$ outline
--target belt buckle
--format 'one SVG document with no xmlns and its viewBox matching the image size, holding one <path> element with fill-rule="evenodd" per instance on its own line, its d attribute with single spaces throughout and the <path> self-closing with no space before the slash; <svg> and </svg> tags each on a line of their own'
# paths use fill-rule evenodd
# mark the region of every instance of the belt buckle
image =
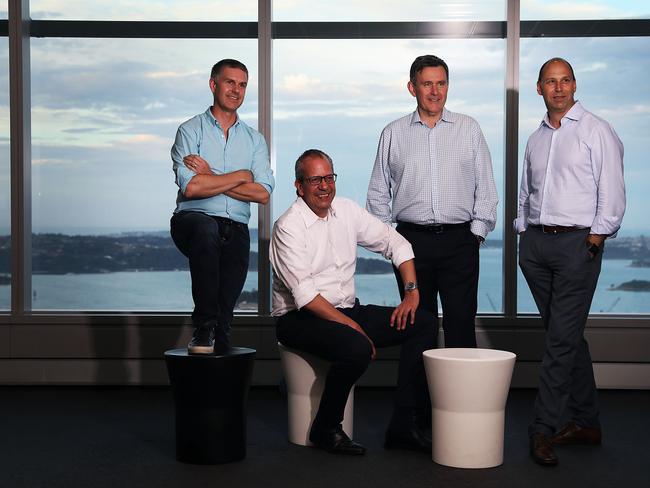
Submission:
<svg viewBox="0 0 650 488">
<path fill-rule="evenodd" d="M 435 234 L 442 234 L 444 231 L 444 225 L 442 224 L 431 224 L 431 229 L 434 233 Z"/>
<path fill-rule="evenodd" d="M 542 233 L 555 235 L 559 233 L 558 232 L 557 228 L 550 226 L 548 226 L 542 225 L 542 230 L 544 232 Z"/>
</svg>

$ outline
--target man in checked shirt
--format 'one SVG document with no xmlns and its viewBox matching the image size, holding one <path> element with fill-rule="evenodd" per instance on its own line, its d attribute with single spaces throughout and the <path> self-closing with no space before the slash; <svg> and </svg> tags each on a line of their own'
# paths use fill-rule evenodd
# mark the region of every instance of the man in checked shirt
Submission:
<svg viewBox="0 0 650 488">
<path fill-rule="evenodd" d="M 493 178 L 490 153 L 478 123 L 469 116 L 449 111 L 445 107 L 449 85 L 449 72 L 447 64 L 435 55 L 424 55 L 416 58 L 411 67 L 408 91 L 417 99 L 417 109 L 412 113 L 390 123 L 382 131 L 367 196 L 367 209 L 384 222 L 397 222 L 396 230 L 410 242 L 415 254 L 415 264 L 422 307 L 438 315 L 437 296 L 439 292 L 444 316 L 443 325 L 446 347 L 476 347 L 474 320 L 476 315 L 479 268 L 479 246 L 495 227 L 498 198 Z M 398 277 L 399 295 L 404 296 L 404 287 Z"/>
</svg>

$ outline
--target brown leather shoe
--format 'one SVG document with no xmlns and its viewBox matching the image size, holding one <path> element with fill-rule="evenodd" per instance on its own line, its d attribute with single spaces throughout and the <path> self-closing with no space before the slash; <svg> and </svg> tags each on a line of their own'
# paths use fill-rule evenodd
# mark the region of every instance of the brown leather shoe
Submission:
<svg viewBox="0 0 650 488">
<path fill-rule="evenodd" d="M 570 422 L 561 430 L 550 438 L 552 445 L 574 445 L 578 444 L 595 445 L 600 445 L 602 440 L 601 430 L 596 428 L 582 427 L 573 422 Z"/>
<path fill-rule="evenodd" d="M 550 441 L 548 437 L 542 433 L 535 433 L 530 438 L 530 453 L 534 461 L 543 466 L 554 466 L 558 464 L 558 459 L 554 452 Z"/>
</svg>

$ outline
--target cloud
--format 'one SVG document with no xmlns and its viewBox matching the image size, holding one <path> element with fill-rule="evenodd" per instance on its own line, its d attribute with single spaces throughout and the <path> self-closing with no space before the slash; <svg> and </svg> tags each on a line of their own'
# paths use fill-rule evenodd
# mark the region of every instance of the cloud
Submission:
<svg viewBox="0 0 650 488">
<path fill-rule="evenodd" d="M 169 139 L 166 139 L 154 134 L 136 134 L 122 140 L 122 144 L 133 145 L 152 145 L 171 146 L 171 143 Z"/>
<path fill-rule="evenodd" d="M 309 77 L 307 74 L 300 74 L 286 75 L 279 84 L 279 89 L 287 94 L 297 93 L 300 94 L 306 94 L 314 90 L 314 88 L 319 88 L 322 83 L 319 79 Z"/>
<path fill-rule="evenodd" d="M 604 62 L 594 62 L 586 66 L 582 66 L 581 73 L 590 73 L 595 72 L 604 71 L 608 69 L 608 64 Z"/>
<path fill-rule="evenodd" d="M 171 79 L 176 80 L 180 78 L 200 78 L 201 76 L 205 76 L 206 72 L 199 70 L 193 70 L 188 72 L 166 71 L 156 71 L 143 73 L 145 78 L 156 79 Z"/>
</svg>

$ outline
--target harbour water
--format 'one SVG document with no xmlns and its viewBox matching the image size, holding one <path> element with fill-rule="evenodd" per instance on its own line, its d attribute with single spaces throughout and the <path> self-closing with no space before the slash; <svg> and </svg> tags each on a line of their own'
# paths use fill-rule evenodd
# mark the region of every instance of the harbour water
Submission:
<svg viewBox="0 0 650 488">
<path fill-rule="evenodd" d="M 186 312 L 191 310 L 193 306 L 190 290 L 189 271 L 142 272 L 122 272 L 95 274 L 38 275 L 32 277 L 32 296 L 33 310 L 108 311 L 177 311 Z M 592 306 L 592 313 L 610 313 L 621 314 L 650 313 L 650 292 L 612 291 L 611 287 L 632 280 L 650 280 L 650 268 L 630 267 L 631 260 L 605 260 Z M 502 310 L 502 272 L 501 250 L 493 248 L 481 249 L 481 266 L 479 292 L 479 312 L 498 313 Z M 399 300 L 393 273 L 376 275 L 356 275 L 357 295 L 362 303 L 373 303 L 394 306 Z M 518 312 L 537 312 L 523 277 L 518 275 Z M 10 286 L 0 286 L 0 310 L 7 310 L 10 306 Z M 256 272 L 249 272 L 244 289 L 250 291 L 258 288 Z"/>
</svg>

